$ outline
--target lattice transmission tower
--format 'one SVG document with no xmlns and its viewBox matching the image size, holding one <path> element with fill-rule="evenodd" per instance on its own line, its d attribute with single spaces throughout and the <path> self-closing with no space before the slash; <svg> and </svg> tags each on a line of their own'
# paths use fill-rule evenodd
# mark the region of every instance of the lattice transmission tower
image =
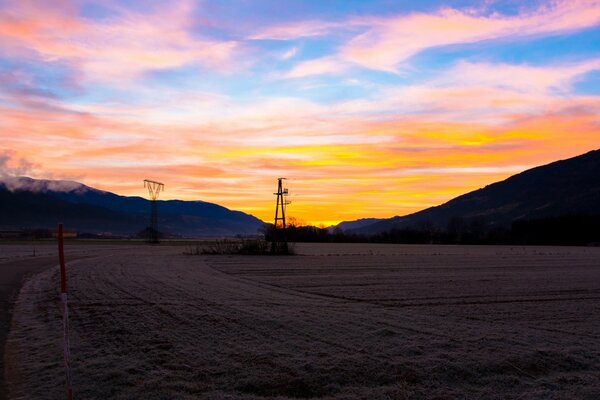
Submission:
<svg viewBox="0 0 600 400">
<path fill-rule="evenodd" d="M 277 196 L 274 224 L 273 239 L 271 246 L 271 253 L 288 253 L 288 246 L 286 233 L 287 225 L 286 227 L 285 207 L 291 203 L 287 198 L 289 194 L 288 189 L 283 187 L 283 181 L 287 179 L 282 177 L 278 179 L 278 189 L 276 193 L 273 194 Z"/>
<path fill-rule="evenodd" d="M 145 179 L 144 182 L 144 187 L 148 189 L 151 202 L 150 203 L 150 223 L 148 235 L 148 241 L 151 243 L 158 243 L 159 241 L 158 221 L 157 214 L 157 200 L 161 191 L 164 191 L 164 185 L 163 183 Z"/>
</svg>

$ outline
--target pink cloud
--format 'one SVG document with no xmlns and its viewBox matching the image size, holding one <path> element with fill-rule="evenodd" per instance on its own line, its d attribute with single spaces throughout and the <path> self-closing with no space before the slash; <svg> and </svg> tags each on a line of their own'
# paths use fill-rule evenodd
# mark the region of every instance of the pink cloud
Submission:
<svg viewBox="0 0 600 400">
<path fill-rule="evenodd" d="M 423 50 L 433 47 L 511 37 L 522 37 L 582 29 L 600 24 L 600 0 L 560 0 L 527 12 L 523 12 L 516 16 L 504 16 L 497 14 L 486 15 L 476 10 L 462 11 L 450 8 L 446 8 L 434 13 L 414 13 L 390 17 L 369 17 L 353 18 L 341 23 L 331 23 L 324 21 L 313 21 L 299 22 L 267 28 L 251 38 L 265 38 L 287 40 L 313 36 L 320 36 L 343 30 L 350 32 L 358 30 L 362 31 L 340 46 L 339 54 L 330 56 L 325 59 L 337 58 L 341 66 L 343 61 L 350 62 L 372 69 L 397 72 L 397 65 Z M 306 62 L 297 67 L 308 73 L 312 68 L 317 75 L 322 73 L 323 68 L 317 68 Z M 314 62 L 323 65 L 324 60 L 320 59 Z"/>
<path fill-rule="evenodd" d="M 223 71 L 235 68 L 233 53 L 239 48 L 236 41 L 221 41 L 193 36 L 190 32 L 193 25 L 191 9 L 194 3 L 187 0 L 159 7 L 146 13 L 138 13 L 121 9 L 118 16 L 96 21 L 79 17 L 76 8 L 67 1 L 35 4 L 29 1 L 14 1 L 0 13 L 0 46 L 9 52 L 20 56 L 27 55 L 46 61 L 65 61 L 82 72 L 87 79 L 113 81 L 130 79 L 150 70 L 172 68 L 190 64 L 194 64 Z"/>
<path fill-rule="evenodd" d="M 328 74 L 339 74 L 347 68 L 347 64 L 344 63 L 333 57 L 325 57 L 322 58 L 310 60 L 299 63 L 284 75 L 285 78 L 301 78 L 309 76 Z"/>
<path fill-rule="evenodd" d="M 398 64 L 424 49 L 444 45 L 475 42 L 506 37 L 518 37 L 580 29 L 596 25 L 600 22 L 600 2 L 596 0 L 561 0 L 527 13 L 509 17 L 494 14 L 489 16 L 447 8 L 433 14 L 416 13 L 389 18 L 370 18 L 354 21 L 355 24 L 366 24 L 370 28 L 365 32 L 355 37 L 342 47 L 341 54 L 347 59 L 368 68 L 395 72 Z"/>
<path fill-rule="evenodd" d="M 381 88 L 372 98 L 365 98 L 337 103 L 330 108 L 333 114 L 353 114 L 366 115 L 370 113 L 381 114 L 427 115 L 431 118 L 455 121 L 485 122 L 489 124 L 505 123 L 514 114 L 530 113 L 537 114 L 559 107 L 576 106 L 589 107 L 590 103 L 597 103 L 594 96 L 588 97 L 571 93 L 573 83 L 589 72 L 600 69 L 600 59 L 592 59 L 575 63 L 563 63 L 554 65 L 540 66 L 459 62 L 449 69 L 427 82 L 416 84 Z"/>
<path fill-rule="evenodd" d="M 297 47 L 293 47 L 291 48 L 280 55 L 280 59 L 284 60 L 288 60 L 292 58 L 297 55 L 298 51 L 298 49 Z"/>
<path fill-rule="evenodd" d="M 519 93 L 540 94 L 547 94 L 551 90 L 558 90 L 566 93 L 577 78 L 589 72 L 600 69 L 600 59 L 592 59 L 581 62 L 542 66 L 532 66 L 524 64 L 500 64 L 459 62 L 449 71 L 434 79 L 430 84 L 436 86 L 457 86 L 464 87 L 483 86 L 509 89 Z"/>
<path fill-rule="evenodd" d="M 7 177 L 23 175 L 30 173 L 39 166 L 31 162 L 24 158 L 18 156 L 15 150 L 4 149 L 6 150 L 0 150 L 0 180 Z"/>
</svg>

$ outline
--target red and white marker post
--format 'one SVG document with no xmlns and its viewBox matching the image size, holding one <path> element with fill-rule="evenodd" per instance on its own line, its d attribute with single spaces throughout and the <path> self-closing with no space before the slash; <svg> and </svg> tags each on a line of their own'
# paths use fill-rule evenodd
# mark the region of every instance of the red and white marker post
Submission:
<svg viewBox="0 0 600 400">
<path fill-rule="evenodd" d="M 64 360 L 67 394 L 67 399 L 72 400 L 73 396 L 70 361 L 69 326 L 67 293 L 66 276 L 66 271 L 64 251 L 64 238 L 63 225 L 62 223 L 58 225 L 58 246 L 60 265 L 60 290 L 63 309 L 63 340 Z"/>
</svg>

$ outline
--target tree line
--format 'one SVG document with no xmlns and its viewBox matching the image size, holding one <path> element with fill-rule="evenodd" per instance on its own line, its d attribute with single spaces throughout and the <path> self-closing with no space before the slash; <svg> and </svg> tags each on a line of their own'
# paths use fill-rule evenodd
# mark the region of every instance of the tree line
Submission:
<svg viewBox="0 0 600 400">
<path fill-rule="evenodd" d="M 450 219 L 444 228 L 437 227 L 430 221 L 424 220 L 410 227 L 397 228 L 373 234 L 362 234 L 351 231 L 344 231 L 337 227 L 331 228 L 302 225 L 293 220 L 288 225 L 286 231 L 286 237 L 289 242 L 361 243 L 392 243 L 415 244 L 489 244 L 550 245 L 600 245 L 600 215 L 565 215 L 554 217 L 516 220 L 509 225 L 501 226 L 496 226 L 482 217 L 470 218 L 455 217 Z M 265 237 L 268 241 L 274 239 L 274 228 L 272 224 L 268 224 L 264 231 Z"/>
</svg>

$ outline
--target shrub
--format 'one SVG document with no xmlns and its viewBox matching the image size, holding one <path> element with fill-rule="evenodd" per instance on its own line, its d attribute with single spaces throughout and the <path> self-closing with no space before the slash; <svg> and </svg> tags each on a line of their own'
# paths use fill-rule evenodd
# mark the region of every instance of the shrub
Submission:
<svg viewBox="0 0 600 400">
<path fill-rule="evenodd" d="M 187 255 L 272 255 L 288 255 L 295 254 L 293 244 L 288 244 L 287 249 L 279 243 L 274 244 L 263 239 L 243 239 L 239 240 L 227 239 L 221 239 L 205 245 L 198 245 L 189 248 L 183 253 Z"/>
</svg>

